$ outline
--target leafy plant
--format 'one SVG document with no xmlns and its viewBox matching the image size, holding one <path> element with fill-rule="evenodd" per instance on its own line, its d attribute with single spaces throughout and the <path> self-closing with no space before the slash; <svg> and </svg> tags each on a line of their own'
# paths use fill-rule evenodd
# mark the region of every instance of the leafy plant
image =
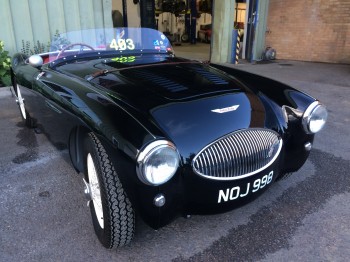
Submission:
<svg viewBox="0 0 350 262">
<path fill-rule="evenodd" d="M 60 50 L 63 46 L 67 46 L 67 45 L 71 44 L 69 40 L 61 36 L 61 35 L 57 29 L 52 39 L 52 41 L 49 45 L 51 48 L 51 50 L 55 50 L 56 47 L 56 50 Z"/>
<path fill-rule="evenodd" d="M 11 60 L 8 54 L 8 50 L 7 52 L 4 48 L 4 42 L 0 40 L 0 82 L 6 86 L 9 86 L 11 83 L 10 72 Z"/>
<path fill-rule="evenodd" d="M 37 40 L 32 49 L 31 46 L 31 42 L 22 40 L 22 45 L 21 52 L 26 55 L 29 56 L 36 54 L 38 54 L 53 51 L 60 50 L 65 46 L 70 44 L 70 43 L 66 38 L 62 37 L 58 30 L 56 30 L 51 42 L 49 41 L 46 45 Z"/>
<path fill-rule="evenodd" d="M 22 40 L 22 45 L 21 52 L 26 55 L 29 56 L 36 54 L 38 54 L 48 52 L 50 51 L 50 46 L 49 42 L 46 46 L 44 44 L 39 41 L 36 42 L 36 45 L 35 43 L 32 49 L 31 47 L 31 43 L 30 41 L 26 41 Z"/>
</svg>

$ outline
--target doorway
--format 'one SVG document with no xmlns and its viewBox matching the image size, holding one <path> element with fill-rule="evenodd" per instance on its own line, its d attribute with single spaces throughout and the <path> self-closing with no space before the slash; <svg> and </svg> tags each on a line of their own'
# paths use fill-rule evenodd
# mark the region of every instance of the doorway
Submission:
<svg viewBox="0 0 350 262">
<path fill-rule="evenodd" d="M 253 52 L 255 37 L 256 24 L 257 20 L 258 8 L 258 0 L 248 0 L 247 7 L 246 23 L 245 30 L 245 34 L 243 46 L 244 46 L 244 54 L 243 58 L 244 58 L 249 61 L 252 61 L 253 57 Z"/>
</svg>

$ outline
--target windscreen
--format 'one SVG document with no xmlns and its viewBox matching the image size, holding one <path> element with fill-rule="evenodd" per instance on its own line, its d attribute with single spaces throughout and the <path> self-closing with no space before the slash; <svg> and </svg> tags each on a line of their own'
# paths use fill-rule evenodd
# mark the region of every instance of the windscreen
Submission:
<svg viewBox="0 0 350 262">
<path fill-rule="evenodd" d="M 172 53 L 173 51 L 170 42 L 164 34 L 156 30 L 147 28 L 112 28 L 108 29 L 105 28 L 101 29 L 90 29 L 57 34 L 54 37 L 51 42 L 50 55 L 50 62 L 57 62 L 71 58 L 79 57 L 83 55 L 89 54 L 98 56 L 102 56 L 106 53 L 117 54 L 124 54 L 160 53 Z"/>
</svg>

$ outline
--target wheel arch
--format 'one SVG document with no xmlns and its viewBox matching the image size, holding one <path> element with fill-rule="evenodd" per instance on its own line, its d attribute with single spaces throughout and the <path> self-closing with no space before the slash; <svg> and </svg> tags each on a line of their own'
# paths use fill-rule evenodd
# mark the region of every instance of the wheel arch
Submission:
<svg viewBox="0 0 350 262">
<path fill-rule="evenodd" d="M 211 66 L 224 72 L 234 77 L 242 83 L 249 89 L 257 94 L 261 92 L 272 101 L 280 106 L 288 106 L 295 109 L 299 110 L 301 112 L 305 111 L 308 106 L 313 102 L 317 100 L 316 99 L 305 93 L 294 88 L 289 85 L 273 79 L 235 68 L 231 68 L 224 65 L 214 64 L 212 62 Z M 259 85 L 255 84 L 259 82 Z"/>
<path fill-rule="evenodd" d="M 73 165 L 73 166 L 78 173 L 80 172 L 84 172 L 84 161 L 83 157 L 84 153 L 84 139 L 87 134 L 92 131 L 90 129 L 84 126 L 75 126 L 71 131 L 69 137 L 69 146 L 68 144 L 70 158 Z"/>
<path fill-rule="evenodd" d="M 15 82 L 15 76 L 12 68 L 11 66 L 10 71 L 11 82 L 13 86 L 14 88 Z"/>
<path fill-rule="evenodd" d="M 69 143 L 68 145 L 70 158 L 74 168 L 78 172 L 84 173 L 84 140 L 87 135 L 92 132 L 96 135 L 102 144 L 109 156 L 110 156 L 111 160 L 115 159 L 117 153 L 115 148 L 111 146 L 107 139 L 95 132 L 88 127 L 83 125 L 80 125 L 73 128 L 70 133 L 69 138 Z"/>
<path fill-rule="evenodd" d="M 17 97 L 16 83 L 17 84 L 15 73 L 13 68 L 11 66 L 10 71 L 10 75 L 12 87 L 12 90 L 13 92 L 16 96 Z"/>
</svg>

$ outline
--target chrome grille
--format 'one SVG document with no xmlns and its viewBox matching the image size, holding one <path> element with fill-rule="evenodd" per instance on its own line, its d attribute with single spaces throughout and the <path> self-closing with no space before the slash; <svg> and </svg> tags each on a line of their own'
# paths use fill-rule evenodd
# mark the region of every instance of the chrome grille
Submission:
<svg viewBox="0 0 350 262">
<path fill-rule="evenodd" d="M 266 129 L 245 129 L 227 135 L 219 139 L 202 149 L 193 159 L 192 166 L 194 172 L 207 178 L 219 180 L 232 180 L 250 176 L 259 172 L 266 168 L 274 162 L 280 153 L 282 146 L 282 140 L 276 132 Z"/>
</svg>

